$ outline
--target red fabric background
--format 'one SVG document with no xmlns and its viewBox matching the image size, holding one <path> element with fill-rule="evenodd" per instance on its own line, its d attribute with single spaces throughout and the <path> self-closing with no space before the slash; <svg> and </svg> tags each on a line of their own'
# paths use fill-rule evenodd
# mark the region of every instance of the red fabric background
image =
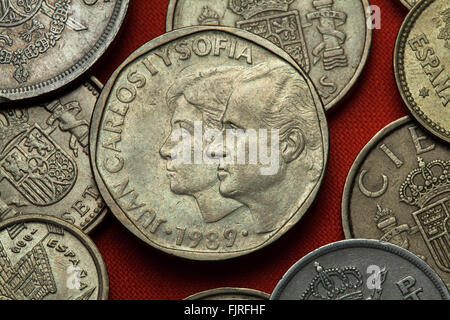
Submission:
<svg viewBox="0 0 450 320">
<path fill-rule="evenodd" d="M 325 244 L 344 239 L 341 222 L 340 203 L 346 176 L 355 158 L 364 145 L 384 126 L 406 114 L 407 110 L 397 90 L 393 73 L 392 58 L 396 36 L 407 11 L 398 0 L 371 0 L 371 4 L 381 7 L 381 30 L 374 30 L 371 53 L 366 67 L 358 83 L 342 102 L 328 113 L 330 136 L 330 150 L 328 170 L 321 190 L 311 209 L 299 223 L 276 242 L 250 255 L 222 262 L 194 262 L 167 255 L 143 243 L 129 232 L 110 214 L 92 235 L 102 254 L 106 263 L 110 279 L 110 299 L 140 299 L 165 300 L 182 299 L 197 292 L 225 286 L 251 288 L 270 293 L 284 273 L 298 260 L 311 251 Z M 144 43 L 165 32 L 165 17 L 168 0 L 130 0 L 130 7 L 121 32 L 107 53 L 93 69 L 93 74 L 105 83 L 114 70 L 127 56 Z"/>
</svg>

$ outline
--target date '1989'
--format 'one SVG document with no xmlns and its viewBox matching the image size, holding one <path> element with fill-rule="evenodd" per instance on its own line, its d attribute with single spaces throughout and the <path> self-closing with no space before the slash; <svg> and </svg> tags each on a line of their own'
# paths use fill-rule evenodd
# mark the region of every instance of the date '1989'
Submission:
<svg viewBox="0 0 450 320">
<path fill-rule="evenodd" d="M 234 229 L 225 229 L 223 233 L 221 234 L 215 231 L 211 231 L 204 233 L 196 229 L 189 231 L 183 227 L 177 227 L 177 232 L 176 245 L 178 246 L 187 245 L 191 248 L 196 248 L 203 243 L 208 249 L 213 250 L 217 250 L 221 247 L 221 243 L 224 248 L 231 248 L 234 244 L 236 240 L 238 232 Z"/>
</svg>

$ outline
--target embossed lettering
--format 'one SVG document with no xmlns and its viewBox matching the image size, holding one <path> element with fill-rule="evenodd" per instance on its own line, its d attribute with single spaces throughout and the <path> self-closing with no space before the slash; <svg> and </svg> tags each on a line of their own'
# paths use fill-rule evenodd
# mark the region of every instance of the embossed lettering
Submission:
<svg viewBox="0 0 450 320">
<path fill-rule="evenodd" d="M 359 179 L 359 188 L 362 193 L 367 197 L 372 198 L 376 198 L 381 196 L 387 191 L 389 183 L 389 180 L 387 176 L 383 175 L 382 174 L 383 184 L 380 190 L 376 191 L 371 191 L 367 189 L 364 185 L 363 180 L 368 171 L 366 170 L 362 170 Z"/>
<path fill-rule="evenodd" d="M 419 137 L 417 133 L 417 128 L 418 127 L 414 126 L 408 128 L 411 136 L 414 143 L 417 154 L 418 155 L 431 151 L 435 149 L 435 144 L 432 144 L 424 148 L 421 143 L 421 141 L 426 140 L 429 138 L 426 136 L 421 136 Z"/>
<path fill-rule="evenodd" d="M 423 288 L 421 288 L 414 290 L 413 289 L 416 283 L 416 279 L 415 278 L 411 276 L 407 276 L 396 283 L 403 296 L 404 301 L 405 300 L 420 300 L 419 296 L 417 295 L 421 292 L 423 292 Z"/>
</svg>

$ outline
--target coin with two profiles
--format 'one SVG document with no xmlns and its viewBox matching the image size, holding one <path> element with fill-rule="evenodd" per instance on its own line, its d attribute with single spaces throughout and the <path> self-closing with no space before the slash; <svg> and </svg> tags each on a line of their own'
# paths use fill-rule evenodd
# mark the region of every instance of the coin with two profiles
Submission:
<svg viewBox="0 0 450 320">
<path fill-rule="evenodd" d="M 355 161 L 348 175 L 343 193 L 342 208 L 343 227 L 346 238 L 360 238 L 377 239 L 394 244 L 409 250 L 420 257 L 436 271 L 450 288 L 450 149 L 447 144 L 430 135 L 409 117 L 405 117 L 390 124 L 380 131 L 362 150 Z"/>
<path fill-rule="evenodd" d="M 99 189 L 108 206 L 125 227 L 148 244 L 170 254 L 194 260 L 217 260 L 233 258 L 255 251 L 276 240 L 301 219 L 316 196 L 324 176 L 328 154 L 328 130 L 323 106 L 311 81 L 288 54 L 268 41 L 242 30 L 222 27 L 191 27 L 165 34 L 147 43 L 136 51 L 115 71 L 102 92 L 93 114 L 91 134 L 91 160 Z"/>
<path fill-rule="evenodd" d="M 91 116 L 102 87 L 101 83 L 96 78 L 91 78 L 82 85 L 72 89 L 54 100 L 39 105 L 15 106 L 13 102 L 8 102 L 5 108 L 0 109 L 0 221 L 16 216 L 36 213 L 58 217 L 72 224 L 86 232 L 90 232 L 106 215 L 107 209 L 94 180 L 89 157 L 89 133 Z"/>
<path fill-rule="evenodd" d="M 166 32 L 185 27 L 199 25 L 212 25 L 234 27 L 242 29 L 262 37 L 270 41 L 281 48 L 291 56 L 312 79 L 320 95 L 326 110 L 332 109 L 350 90 L 356 83 L 363 69 L 369 55 L 372 33 L 370 26 L 371 18 L 371 10 L 367 0 L 348 0 L 344 1 L 326 0 L 263 0 L 255 1 L 221 0 L 214 1 L 204 0 L 170 0 L 166 20 Z"/>
<path fill-rule="evenodd" d="M 10 219 L 0 224 L 0 300 L 108 300 L 109 283 L 106 268 L 102 258 L 96 246 L 83 232 L 60 219 L 38 215 L 30 215 Z"/>
<path fill-rule="evenodd" d="M 450 144 L 450 80 L 449 76 L 450 46 L 450 4 L 448 0 L 423 0 L 418 3 L 409 13 L 402 25 L 397 38 L 394 56 L 394 68 L 397 85 L 400 93 L 412 116 L 429 132 Z"/>
<path fill-rule="evenodd" d="M 0 0 L 0 72 L 2 76 L 0 80 L 0 102 L 5 98 L 13 101 L 29 98 L 34 98 L 57 90 L 73 81 L 86 72 L 105 52 L 117 34 L 127 11 L 129 0 L 106 1 L 102 0 Z"/>
<path fill-rule="evenodd" d="M 302 258 L 289 269 L 277 285 L 271 296 L 271 300 L 450 300 L 450 295 L 444 283 L 432 269 L 422 260 L 407 250 L 392 244 L 375 240 L 356 239 L 335 242 L 317 249 Z"/>
</svg>

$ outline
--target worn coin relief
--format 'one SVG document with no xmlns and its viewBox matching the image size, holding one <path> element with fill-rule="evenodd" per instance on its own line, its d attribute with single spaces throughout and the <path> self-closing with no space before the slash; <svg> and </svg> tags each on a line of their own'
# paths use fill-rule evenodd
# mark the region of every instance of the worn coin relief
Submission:
<svg viewBox="0 0 450 320">
<path fill-rule="evenodd" d="M 343 211 L 344 227 L 347 237 L 357 237 L 374 238 L 389 242 L 410 250 L 430 264 L 448 285 L 450 284 L 450 210 L 449 149 L 447 145 L 427 135 L 406 117 L 390 125 L 368 144 L 357 159 L 348 178 L 344 194 Z M 373 222 L 368 225 L 368 211 Z M 376 162 L 377 166 L 372 165 Z"/>
<path fill-rule="evenodd" d="M 282 299 L 287 300 L 449 300 L 450 296 L 445 285 L 435 272 L 422 260 L 407 250 L 389 243 L 373 240 L 357 239 L 334 242 L 319 248 L 308 254 L 291 267 L 276 286 L 271 296 L 272 300 Z"/>
<path fill-rule="evenodd" d="M 127 227 L 145 241 L 169 253 L 193 259 L 222 259 L 237 256 L 252 251 L 278 237 L 279 233 L 302 215 L 303 208 L 320 184 L 327 155 L 325 124 L 319 101 L 301 75 L 295 68 L 252 39 L 242 38 L 227 30 L 190 29 L 166 35 L 175 39 L 137 50 L 135 59 L 125 63 L 101 97 L 102 113 L 96 107 L 95 122 L 95 134 L 91 139 L 96 142 L 93 154 L 101 192 L 112 210 Z M 297 114 L 301 109 L 305 112 L 294 128 L 300 128 L 304 145 L 292 145 L 292 152 L 281 158 L 280 168 L 272 175 L 260 175 L 261 165 L 212 162 L 203 162 L 203 153 L 214 145 L 213 141 L 202 137 L 203 133 L 213 128 L 223 133 L 244 118 L 248 120 L 240 124 L 240 129 L 259 129 L 272 122 L 276 127 L 276 112 L 284 112 L 284 100 L 294 87 L 304 100 L 296 100 L 290 113 Z M 267 92 L 267 97 L 282 109 L 247 119 L 247 115 L 258 111 L 245 110 L 244 106 L 254 107 L 242 99 L 250 98 L 257 102 L 259 108 L 269 100 L 255 98 L 248 90 L 254 90 L 254 84 L 260 92 Z M 193 162 L 180 163 L 172 153 L 177 147 L 178 133 L 181 128 L 186 136 L 192 136 L 194 143 L 188 147 L 189 155 L 194 155 Z M 295 124 L 291 114 L 280 113 L 286 123 Z M 289 125 L 283 134 L 288 135 L 297 130 Z M 197 148 L 201 150 L 199 163 L 196 152 Z M 259 124 L 259 117 L 270 117 Z M 198 141 L 194 137 L 199 133 L 202 138 Z"/>
<path fill-rule="evenodd" d="M 43 214 L 56 216 L 73 224 L 86 231 L 90 231 L 104 215 L 106 208 L 90 172 L 88 143 L 90 119 L 94 105 L 98 97 L 100 88 L 96 82 L 87 82 L 82 86 L 60 98 L 44 105 L 25 108 L 7 108 L 0 111 L 0 221 L 19 215 L 39 212 Z"/>
<path fill-rule="evenodd" d="M 3 227 L 0 231 L 0 300 L 90 300 L 103 299 L 107 298 L 108 285 L 103 262 L 98 260 L 99 255 L 92 254 L 91 248 L 81 240 L 78 235 L 62 225 L 53 223 L 55 221 L 23 220 L 16 223 L 1 223 Z"/>
<path fill-rule="evenodd" d="M 37 95 L 65 84 L 67 80 L 82 69 L 112 41 L 114 26 L 121 23 L 120 11 L 127 7 L 127 1 L 92 0 L 0 0 L 0 69 L 5 76 L 0 79 L 0 95 L 15 100 Z M 90 57 L 84 56 L 89 53 Z"/>
<path fill-rule="evenodd" d="M 448 65 L 450 48 L 449 41 L 450 37 L 449 30 L 449 16 L 450 8 L 446 0 L 425 0 L 416 5 L 410 13 L 402 27 L 397 40 L 394 61 L 395 73 L 398 87 L 403 99 L 413 115 L 425 128 L 438 137 L 448 142 L 450 141 L 450 114 L 448 106 L 450 105 L 450 80 L 448 70 Z"/>
<path fill-rule="evenodd" d="M 344 1 L 339 2 L 332 0 L 319 1 L 307 0 L 267 0 L 251 2 L 228 0 L 218 1 L 214 4 L 207 1 L 173 0 L 169 5 L 169 9 L 166 28 L 168 31 L 182 27 L 196 25 L 216 25 L 237 27 L 267 39 L 286 51 L 309 74 L 316 86 L 327 110 L 333 106 L 349 89 L 358 76 L 364 64 L 370 43 L 371 33 L 367 28 L 366 17 L 369 10 L 366 1 Z"/>
</svg>

